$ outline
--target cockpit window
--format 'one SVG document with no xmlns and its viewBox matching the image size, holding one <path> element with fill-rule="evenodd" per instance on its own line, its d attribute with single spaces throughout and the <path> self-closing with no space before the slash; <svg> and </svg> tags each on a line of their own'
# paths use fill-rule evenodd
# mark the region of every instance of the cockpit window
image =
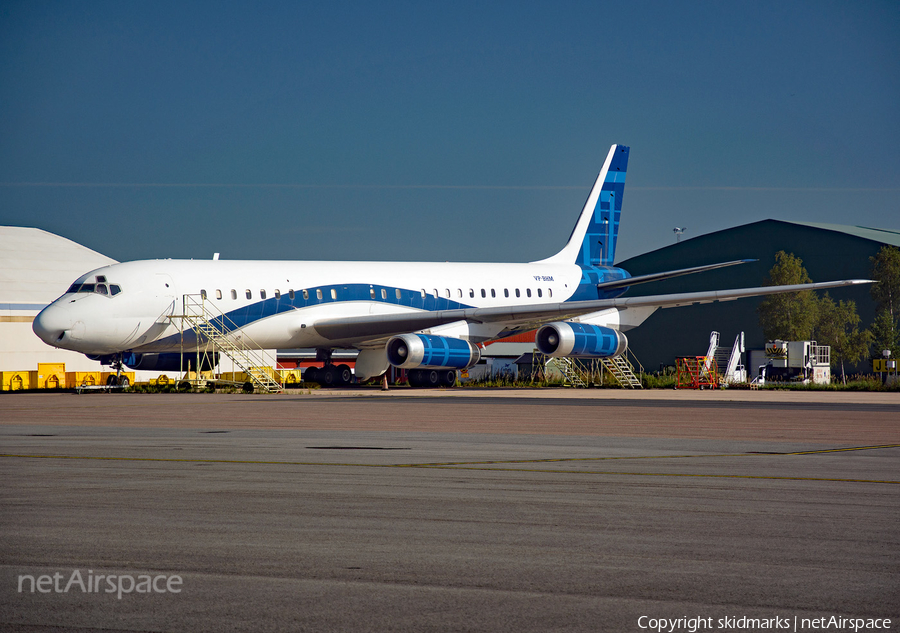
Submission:
<svg viewBox="0 0 900 633">
<path fill-rule="evenodd" d="M 102 275 L 98 275 L 97 277 L 96 275 L 96 281 L 99 283 L 106 283 L 107 281 L 106 277 Z"/>
<path fill-rule="evenodd" d="M 78 283 L 76 282 L 70 286 L 66 293 L 94 293 L 109 296 L 114 296 L 120 294 L 122 291 L 121 286 L 116 284 L 96 283 Z"/>
</svg>

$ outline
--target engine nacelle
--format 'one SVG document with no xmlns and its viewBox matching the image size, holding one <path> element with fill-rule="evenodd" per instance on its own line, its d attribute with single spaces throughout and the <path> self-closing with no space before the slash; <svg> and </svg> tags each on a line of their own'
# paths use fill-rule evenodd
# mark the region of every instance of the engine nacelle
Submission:
<svg viewBox="0 0 900 633">
<path fill-rule="evenodd" d="M 607 327 L 571 322 L 556 322 L 541 326 L 536 335 L 536 345 L 543 354 L 553 357 L 577 357 L 602 358 L 618 356 L 624 352 L 627 347 L 627 338 L 621 332 Z"/>
<path fill-rule="evenodd" d="M 465 369 L 476 364 L 480 358 L 480 352 L 477 347 L 467 341 L 459 339 L 432 335 L 412 334 L 406 334 L 392 337 L 385 346 L 389 362 L 395 367 L 408 369 L 417 367 Z"/>
</svg>

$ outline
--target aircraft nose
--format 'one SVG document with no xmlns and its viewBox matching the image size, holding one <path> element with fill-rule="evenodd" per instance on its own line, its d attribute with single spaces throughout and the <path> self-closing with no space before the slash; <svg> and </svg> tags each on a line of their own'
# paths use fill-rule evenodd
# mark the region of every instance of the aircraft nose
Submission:
<svg viewBox="0 0 900 633">
<path fill-rule="evenodd" d="M 42 340 L 49 345 L 57 347 L 61 346 L 66 337 L 67 332 L 74 326 L 74 321 L 68 311 L 54 304 L 52 304 L 42 310 L 34 319 L 32 328 L 35 334 Z"/>
</svg>

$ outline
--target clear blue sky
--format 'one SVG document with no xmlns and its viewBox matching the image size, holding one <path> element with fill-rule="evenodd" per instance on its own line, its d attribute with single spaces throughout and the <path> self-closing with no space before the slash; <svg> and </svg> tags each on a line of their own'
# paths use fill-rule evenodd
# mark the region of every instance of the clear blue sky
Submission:
<svg viewBox="0 0 900 633">
<path fill-rule="evenodd" d="M 611 143 L 631 145 L 618 260 L 672 243 L 674 226 L 687 226 L 687 237 L 766 218 L 900 228 L 900 6 L 899 2 L 372 2 L 50 2 L 0 0 L 0 224 L 43 227 L 120 260 L 164 257 L 207 258 L 219 250 L 223 258 L 526 261 L 549 256 L 563 245 Z"/>
</svg>

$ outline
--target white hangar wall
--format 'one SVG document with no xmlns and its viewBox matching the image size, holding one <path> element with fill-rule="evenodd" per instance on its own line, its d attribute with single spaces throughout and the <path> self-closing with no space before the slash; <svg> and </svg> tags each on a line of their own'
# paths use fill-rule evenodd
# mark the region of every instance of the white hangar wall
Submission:
<svg viewBox="0 0 900 633">
<path fill-rule="evenodd" d="M 83 273 L 116 262 L 112 259 L 67 239 L 36 228 L 0 226 L 0 371 L 27 371 L 37 369 L 38 363 L 65 363 L 67 371 L 101 371 L 101 365 L 79 353 L 52 348 L 39 339 L 32 331 L 32 322 L 40 310 L 62 295 L 75 279 Z"/>
</svg>

